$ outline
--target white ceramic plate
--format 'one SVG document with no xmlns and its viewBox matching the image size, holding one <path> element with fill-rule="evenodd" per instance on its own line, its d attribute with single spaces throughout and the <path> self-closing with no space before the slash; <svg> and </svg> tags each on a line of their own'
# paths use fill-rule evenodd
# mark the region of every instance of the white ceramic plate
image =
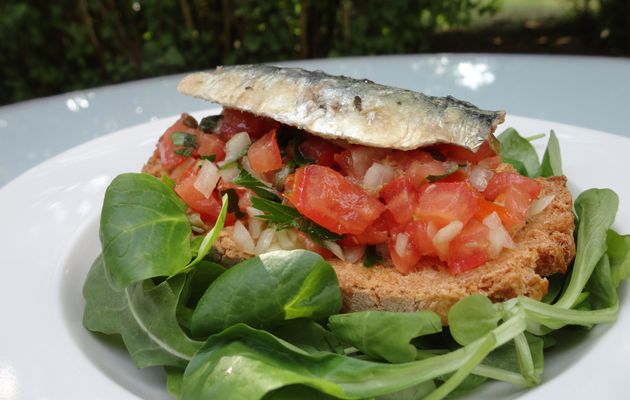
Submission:
<svg viewBox="0 0 630 400">
<path fill-rule="evenodd" d="M 136 398 L 167 399 L 163 374 L 159 368 L 137 370 L 125 353 L 106 339 L 90 334 L 81 325 L 83 305 L 81 288 L 88 269 L 99 251 L 98 222 L 103 194 L 108 183 L 119 173 L 140 170 L 145 160 L 151 155 L 158 137 L 175 117 L 129 128 L 76 147 L 32 169 L 0 190 L 0 319 L 0 399 L 129 399 Z M 620 398 L 626 393 L 627 375 L 630 365 L 630 309 L 627 284 L 622 287 L 622 307 L 616 324 L 599 326 L 587 334 L 570 337 L 547 356 L 544 384 L 528 390 L 502 384 L 488 385 L 482 393 L 476 392 L 474 398 L 571 399 Z M 630 148 L 630 139 L 562 124 L 519 117 L 510 117 L 503 127 L 514 126 L 526 135 L 555 130 L 559 137 L 564 161 L 563 166 L 575 193 L 590 187 L 610 187 L 620 195 L 620 209 L 615 227 L 621 232 L 630 232 L 630 186 L 624 174 Z M 534 142 L 540 151 L 546 140 Z"/>
</svg>

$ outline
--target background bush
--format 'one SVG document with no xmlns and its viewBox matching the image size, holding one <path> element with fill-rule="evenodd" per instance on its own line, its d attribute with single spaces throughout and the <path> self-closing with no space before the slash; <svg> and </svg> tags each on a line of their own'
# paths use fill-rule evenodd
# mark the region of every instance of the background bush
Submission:
<svg viewBox="0 0 630 400">
<path fill-rule="evenodd" d="M 439 51 L 432 45 L 436 32 L 452 27 L 466 26 L 473 18 L 498 11 L 500 0 L 321 0 L 281 0 L 265 1 L 243 0 L 146 0 L 142 1 L 98 0 L 27 1 L 3 0 L 0 6 L 0 52 L 3 60 L 0 64 L 0 104 L 82 88 L 165 74 L 213 67 L 222 64 L 274 61 L 302 58 Z M 624 8 L 625 0 L 598 0 L 612 11 L 601 23 L 610 25 L 609 36 L 616 41 L 619 23 L 618 8 Z"/>
</svg>

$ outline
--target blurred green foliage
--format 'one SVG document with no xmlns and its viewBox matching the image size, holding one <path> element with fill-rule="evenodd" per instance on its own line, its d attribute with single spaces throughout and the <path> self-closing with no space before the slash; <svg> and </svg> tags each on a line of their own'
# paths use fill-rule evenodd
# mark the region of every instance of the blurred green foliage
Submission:
<svg viewBox="0 0 630 400">
<path fill-rule="evenodd" d="M 482 15 L 491 15 L 498 10 L 504 0 L 271 0 L 62 0 L 53 2 L 36 0 L 1 0 L 0 5 L 0 77 L 0 104 L 77 89 L 172 73 L 209 68 L 222 64 L 268 62 L 303 58 L 441 51 L 432 44 L 436 32 L 469 26 L 470 22 Z M 576 5 L 597 3 L 599 12 L 596 19 L 599 30 L 611 46 L 630 52 L 625 46 L 630 42 L 630 0 L 573 0 Z"/>
<path fill-rule="evenodd" d="M 0 5 L 0 50 L 3 60 L 0 64 L 0 104 L 71 90 L 134 79 L 191 70 L 209 68 L 222 64 L 277 61 L 291 59 L 348 55 L 422 52 L 429 49 L 431 34 L 436 28 L 465 25 L 477 13 L 488 13 L 497 9 L 499 0 L 453 0 L 445 1 L 423 0 L 280 0 L 266 1 L 244 0 L 145 0 L 141 1 L 99 0 L 24 1 L 3 0 Z"/>
</svg>

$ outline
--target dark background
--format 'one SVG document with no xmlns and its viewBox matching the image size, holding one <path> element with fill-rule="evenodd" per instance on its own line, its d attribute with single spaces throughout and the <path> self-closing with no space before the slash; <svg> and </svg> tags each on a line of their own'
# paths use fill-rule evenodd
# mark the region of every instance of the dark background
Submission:
<svg viewBox="0 0 630 400">
<path fill-rule="evenodd" d="M 4 0 L 0 6 L 0 77 L 0 104 L 4 104 L 84 88 L 179 72 L 210 68 L 222 64 L 268 62 L 295 59 L 360 55 L 440 52 L 478 52 L 575 54 L 630 56 L 630 0 L 397 0 L 387 1 L 365 0 L 280 0 L 264 1 L 242 0 L 173 0 L 169 1 L 65 0 L 55 2 Z"/>
</svg>

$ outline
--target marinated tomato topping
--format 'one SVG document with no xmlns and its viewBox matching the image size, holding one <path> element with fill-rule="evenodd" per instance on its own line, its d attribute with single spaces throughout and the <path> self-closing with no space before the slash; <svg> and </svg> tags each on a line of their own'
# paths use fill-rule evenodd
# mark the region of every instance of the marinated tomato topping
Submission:
<svg viewBox="0 0 630 400">
<path fill-rule="evenodd" d="M 210 132 L 201 130 L 193 118 L 185 114 L 162 135 L 156 153 L 162 168 L 175 182 L 174 190 L 206 225 L 212 225 L 220 212 L 220 195 L 228 192 L 237 209 L 232 209 L 227 221 L 232 225 L 238 218 L 248 231 L 239 230 L 239 235 L 248 235 L 255 244 L 255 254 L 275 249 L 307 248 L 330 258 L 335 257 L 350 262 L 358 262 L 366 254 L 379 254 L 380 258 L 404 274 L 428 264 L 422 260 L 440 260 L 453 275 L 475 268 L 497 257 L 503 249 L 513 247 L 512 236 L 525 225 L 532 204 L 542 190 L 538 182 L 501 166 L 500 158 L 488 141 L 476 152 L 454 145 L 443 144 L 410 151 L 390 150 L 328 141 L 268 119 L 232 109 L 224 109 L 219 123 L 213 124 Z"/>
</svg>

